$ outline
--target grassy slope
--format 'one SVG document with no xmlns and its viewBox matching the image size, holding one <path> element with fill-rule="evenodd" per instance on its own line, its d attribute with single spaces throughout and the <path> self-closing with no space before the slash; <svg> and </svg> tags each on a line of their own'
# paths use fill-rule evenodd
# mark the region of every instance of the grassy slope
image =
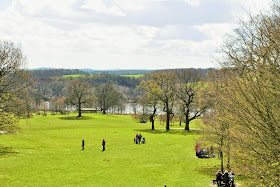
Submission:
<svg viewBox="0 0 280 187">
<path fill-rule="evenodd" d="M 192 131 L 188 134 L 182 130 L 171 130 L 167 132 L 164 130 L 149 131 L 151 124 L 141 124 L 137 123 L 129 116 L 108 116 L 97 114 L 86 114 L 90 118 L 86 120 L 70 120 L 60 119 L 61 116 L 36 116 L 28 121 L 21 120 L 22 131 L 14 135 L 1 135 L 0 156 L 0 175 L 1 185 L 6 186 L 101 186 L 163 186 L 166 184 L 168 186 L 208 186 L 214 176 L 206 175 L 206 169 L 218 163 L 217 159 L 196 159 L 194 149 L 194 139 L 198 136 L 196 131 Z M 139 145 L 133 144 L 133 139 L 136 133 L 141 133 L 147 139 L 147 144 L 143 145 Z M 106 151 L 101 153 L 101 144 L 103 137 L 106 141 Z M 81 138 L 85 138 L 85 150 L 81 151 Z M 157 128 L 164 127 L 157 124 Z"/>
</svg>

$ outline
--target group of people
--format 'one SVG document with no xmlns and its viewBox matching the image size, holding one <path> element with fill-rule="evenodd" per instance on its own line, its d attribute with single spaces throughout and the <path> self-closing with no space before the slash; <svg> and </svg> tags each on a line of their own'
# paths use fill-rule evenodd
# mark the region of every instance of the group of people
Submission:
<svg viewBox="0 0 280 187">
<path fill-rule="evenodd" d="M 103 151 L 105 151 L 105 140 L 103 138 L 102 145 Z M 82 147 L 81 145 L 82 149 L 83 150 L 84 150 L 85 142 L 83 138 L 82 140 Z"/>
<path fill-rule="evenodd" d="M 208 146 L 207 149 L 205 149 L 201 148 L 199 144 L 196 144 L 195 146 L 196 156 L 199 158 L 206 158 L 204 157 L 210 158 L 214 158 L 215 156 L 213 149 L 213 146 L 210 147 L 210 150 Z"/>
<path fill-rule="evenodd" d="M 134 143 L 137 144 L 142 144 L 140 143 L 145 144 L 145 138 L 142 139 L 142 136 L 140 132 L 139 136 L 137 133 L 136 136 L 134 139 Z"/>
<path fill-rule="evenodd" d="M 233 171 L 232 170 L 229 174 L 228 171 L 225 171 L 224 175 L 223 173 L 222 175 L 221 171 L 218 171 L 216 174 L 216 178 L 217 186 L 221 186 L 223 181 L 223 184 L 224 182 L 225 187 L 230 187 L 230 186 L 234 187 L 235 186 L 234 181 L 235 175 Z"/>
</svg>

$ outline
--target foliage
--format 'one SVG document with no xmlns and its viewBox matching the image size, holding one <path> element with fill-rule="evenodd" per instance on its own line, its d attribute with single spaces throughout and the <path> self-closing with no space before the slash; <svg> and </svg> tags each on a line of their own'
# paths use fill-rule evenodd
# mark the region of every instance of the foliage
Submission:
<svg viewBox="0 0 280 187">
<path fill-rule="evenodd" d="M 16 118 L 13 114 L 9 113 L 6 112 L 0 109 L 0 131 L 4 131 L 4 132 L 6 131 L 11 133 L 18 129 L 17 122 L 18 122 L 18 118 Z"/>
<path fill-rule="evenodd" d="M 16 113 L 16 109 L 24 102 L 21 102 L 20 97 L 22 97 L 22 92 L 30 83 L 29 74 L 25 71 L 21 69 L 24 65 L 25 59 L 21 51 L 20 47 L 16 46 L 11 42 L 4 41 L 0 41 L 0 119 L 0 128 L 3 129 L 13 127 L 13 123 L 16 121 L 13 114 Z"/>
<path fill-rule="evenodd" d="M 246 175 L 255 179 L 255 185 L 266 186 L 279 186 L 279 175 L 280 171 L 278 166 L 280 157 L 280 136 L 279 138 L 280 127 L 279 123 L 280 119 L 280 62 L 279 57 L 280 51 L 279 44 L 280 34 L 279 30 L 280 26 L 280 5 L 275 3 L 269 14 L 261 14 L 251 18 L 246 22 L 242 22 L 235 35 L 230 37 L 222 48 L 223 57 L 220 62 L 224 68 L 213 75 L 211 85 L 213 93 L 212 96 L 215 113 L 212 117 L 212 123 L 219 120 L 219 124 L 227 124 L 228 128 L 223 133 L 228 134 L 227 139 L 230 144 L 227 148 L 230 155 L 230 159 L 234 161 L 233 167 L 242 170 Z"/>
<path fill-rule="evenodd" d="M 43 70 L 30 70 L 31 74 L 32 77 L 36 79 L 42 80 L 43 79 L 49 79 L 50 77 L 54 77 L 68 75 L 85 74 L 86 74 L 86 72 L 76 69 L 45 69 Z"/>
<path fill-rule="evenodd" d="M 144 89 L 150 96 L 150 98 L 155 98 L 159 101 L 164 105 L 164 110 L 166 113 L 166 129 L 169 130 L 170 115 L 174 115 L 173 112 L 173 107 L 176 97 L 176 77 L 175 73 L 171 72 L 167 73 L 163 72 L 157 72 L 159 73 L 154 73 L 150 75 L 150 80 L 144 81 L 142 81 L 140 87 Z"/>
<path fill-rule="evenodd" d="M 176 95 L 179 101 L 180 109 L 180 111 L 184 114 L 185 118 L 185 124 L 186 122 L 185 130 L 189 130 L 189 122 L 203 115 L 203 114 L 206 110 L 208 106 L 208 104 L 204 98 L 203 97 L 204 93 L 205 95 L 205 90 L 203 85 L 201 81 L 202 81 L 202 76 L 197 72 L 193 70 L 184 70 L 177 73 L 178 82 L 177 85 L 177 90 Z"/>
</svg>

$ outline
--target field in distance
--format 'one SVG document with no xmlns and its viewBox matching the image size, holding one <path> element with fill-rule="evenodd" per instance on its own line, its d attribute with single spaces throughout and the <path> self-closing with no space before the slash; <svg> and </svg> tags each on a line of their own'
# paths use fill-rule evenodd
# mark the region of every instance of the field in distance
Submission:
<svg viewBox="0 0 280 187">
<path fill-rule="evenodd" d="M 137 78 L 145 76 L 143 75 L 145 74 L 141 74 L 137 75 L 120 75 L 123 77 L 132 77 Z"/>
<path fill-rule="evenodd" d="M 110 186 L 165 186 L 163 185 L 172 186 L 196 187 L 208 186 L 215 177 L 215 173 L 211 168 L 220 162 L 216 159 L 200 159 L 196 158 L 194 148 L 195 140 L 199 135 L 199 130 L 193 130 L 186 132 L 181 129 L 167 131 L 163 129 L 164 125 L 156 124 L 156 131 L 150 131 L 151 123 L 142 124 L 134 120 L 130 115 L 118 115 L 84 114 L 84 117 L 79 120 L 75 120 L 75 113 L 69 116 L 55 115 L 48 114 L 48 116 L 35 116 L 28 120 L 20 120 L 21 131 L 13 135 L 1 135 L 0 154 L 0 175 L 1 185 L 6 186 Z M 137 145 L 133 143 L 133 139 L 137 133 L 141 133 L 146 139 L 146 144 Z M 106 142 L 106 149 L 103 153 L 101 143 L 104 138 Z M 83 137 L 85 141 L 85 150 L 81 151 L 81 145 Z"/>
<path fill-rule="evenodd" d="M 75 74 L 71 75 L 63 75 L 62 77 L 66 78 L 73 77 L 74 78 L 88 76 L 85 74 Z M 120 75 L 123 77 L 132 77 L 137 78 L 145 76 L 143 75 L 145 74 L 141 74 L 137 75 Z"/>
</svg>

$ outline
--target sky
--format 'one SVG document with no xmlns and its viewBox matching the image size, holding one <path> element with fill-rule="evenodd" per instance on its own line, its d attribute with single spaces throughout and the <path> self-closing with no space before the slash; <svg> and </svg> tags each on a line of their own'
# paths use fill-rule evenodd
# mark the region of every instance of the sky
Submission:
<svg viewBox="0 0 280 187">
<path fill-rule="evenodd" d="M 248 11 L 254 13 L 267 9 L 271 3 L 270 0 L 0 0 L 0 40 L 6 40 L 11 41 L 20 46 L 27 59 L 26 68 L 31 69 L 45 67 L 52 68 L 81 69 L 86 68 L 98 70 L 125 69 L 164 69 L 187 68 L 201 68 L 218 67 L 213 58 L 219 46 L 223 43 L 226 34 L 231 33 L 238 25 L 240 19 L 244 19 Z"/>
</svg>

